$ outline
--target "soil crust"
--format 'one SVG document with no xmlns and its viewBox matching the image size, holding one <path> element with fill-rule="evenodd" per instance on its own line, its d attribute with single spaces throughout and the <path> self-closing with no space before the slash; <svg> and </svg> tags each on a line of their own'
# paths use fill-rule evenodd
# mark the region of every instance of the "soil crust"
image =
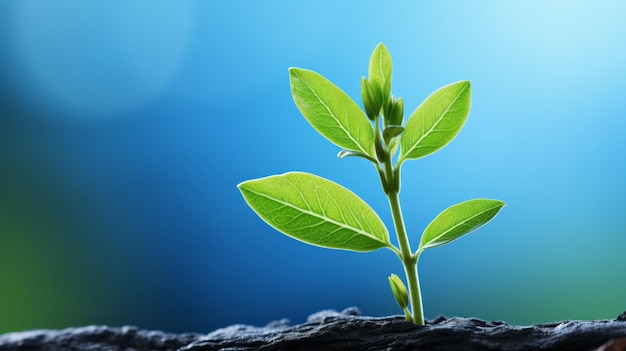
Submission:
<svg viewBox="0 0 626 351">
<path fill-rule="evenodd" d="M 356 308 L 349 308 L 341 312 L 329 310 L 310 315 L 306 323 L 292 326 L 288 320 L 274 321 L 263 327 L 244 325 L 234 325 L 205 334 L 174 334 L 129 327 L 90 326 L 60 330 L 34 330 L 0 335 L 0 351 L 23 351 L 28 350 L 57 351 L 91 350 L 148 351 L 269 350 L 519 350 L 626 351 L 626 311 L 613 320 L 582 321 L 565 321 L 527 326 L 515 326 L 499 321 L 490 322 L 472 318 L 451 318 L 439 317 L 420 327 L 407 322 L 401 316 L 385 317 L 362 317 Z"/>
</svg>

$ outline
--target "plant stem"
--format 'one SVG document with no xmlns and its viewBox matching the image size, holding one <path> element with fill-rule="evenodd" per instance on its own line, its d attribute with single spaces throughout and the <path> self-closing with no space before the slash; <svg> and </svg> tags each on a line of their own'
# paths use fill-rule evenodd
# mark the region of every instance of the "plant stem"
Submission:
<svg viewBox="0 0 626 351">
<path fill-rule="evenodd" d="M 409 291 L 413 323 L 420 325 L 424 325 L 424 318 L 422 308 L 421 294 L 417 269 L 417 257 L 413 257 L 403 221 L 399 200 L 399 193 L 395 188 L 388 196 L 399 246 L 401 250 L 401 259 L 404 266 Z"/>
<path fill-rule="evenodd" d="M 376 154 L 379 161 L 384 164 L 384 169 L 380 167 L 380 163 L 376 165 L 378 170 L 384 191 L 388 198 L 391 210 L 398 243 L 400 250 L 394 248 L 403 264 L 408 285 L 412 315 L 408 313 L 407 309 L 403 309 L 407 320 L 418 325 L 424 325 L 424 318 L 422 308 L 422 302 L 417 267 L 417 261 L 420 254 L 413 256 L 406 231 L 399 202 L 400 180 L 400 168 L 403 160 L 399 160 L 394 170 L 392 156 L 386 145 L 382 146 L 382 139 L 380 133 L 378 117 L 375 120 L 375 133 L 376 137 L 375 142 L 376 150 L 383 150 L 383 155 Z"/>
</svg>

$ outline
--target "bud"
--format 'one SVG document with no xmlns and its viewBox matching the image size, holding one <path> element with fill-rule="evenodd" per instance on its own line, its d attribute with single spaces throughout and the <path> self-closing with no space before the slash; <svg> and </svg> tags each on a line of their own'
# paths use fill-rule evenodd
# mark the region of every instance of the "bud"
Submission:
<svg viewBox="0 0 626 351">
<path fill-rule="evenodd" d="M 408 295 L 407 290 L 402 280 L 395 274 L 391 274 L 388 278 L 391 289 L 396 300 L 398 304 L 402 309 L 406 309 L 408 306 Z"/>
<path fill-rule="evenodd" d="M 362 77 L 361 82 L 361 91 L 364 108 L 369 119 L 373 121 L 379 115 L 382 103 L 380 96 L 365 77 Z"/>
<path fill-rule="evenodd" d="M 383 111 L 384 121 L 384 125 L 385 127 L 390 124 L 389 121 L 392 112 L 393 106 L 394 106 L 396 101 L 396 97 L 392 95 L 385 102 L 384 106 L 382 107 Z"/>
<path fill-rule="evenodd" d="M 403 100 L 404 99 L 400 98 L 396 100 L 394 99 L 393 98 L 394 102 L 390 112 L 389 121 L 389 125 L 398 125 L 398 126 L 402 124 L 403 117 L 403 113 L 404 107 Z"/>
</svg>

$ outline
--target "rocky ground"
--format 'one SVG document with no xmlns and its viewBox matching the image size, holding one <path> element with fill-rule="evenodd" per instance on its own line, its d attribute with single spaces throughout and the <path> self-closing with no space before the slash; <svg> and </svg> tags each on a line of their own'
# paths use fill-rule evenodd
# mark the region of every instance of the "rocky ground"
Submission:
<svg viewBox="0 0 626 351">
<path fill-rule="evenodd" d="M 269 350 L 513 350 L 626 351 L 626 311 L 613 320 L 583 321 L 565 321 L 527 326 L 515 326 L 502 322 L 489 322 L 472 318 L 451 318 L 439 317 L 422 327 L 405 322 L 401 316 L 376 318 L 361 316 L 356 308 L 350 308 L 341 312 L 323 311 L 309 316 L 307 323 L 291 326 L 287 320 L 275 321 L 263 327 L 243 325 L 234 325 L 205 334 L 172 334 L 129 327 L 90 326 L 60 330 L 36 330 L 0 335 L 0 351 L 24 351 L 28 350 L 57 351 L 91 350 L 114 351 L 148 351 Z"/>
</svg>

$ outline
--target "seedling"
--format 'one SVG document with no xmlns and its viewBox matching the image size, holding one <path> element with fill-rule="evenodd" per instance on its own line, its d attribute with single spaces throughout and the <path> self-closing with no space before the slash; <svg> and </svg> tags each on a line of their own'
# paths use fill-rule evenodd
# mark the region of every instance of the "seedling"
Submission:
<svg viewBox="0 0 626 351">
<path fill-rule="evenodd" d="M 422 326 L 424 321 L 417 267 L 418 259 L 424 250 L 448 243 L 480 227 L 490 221 L 506 203 L 489 199 L 474 199 L 451 206 L 433 219 L 423 232 L 417 251 L 411 250 L 401 211 L 399 199 L 401 167 L 407 160 L 418 159 L 438 151 L 456 136 L 466 121 L 470 108 L 470 81 L 461 81 L 442 87 L 433 93 L 411 114 L 405 124 L 403 120 L 404 100 L 391 95 L 392 59 L 382 42 L 374 50 L 369 61 L 368 78 L 361 78 L 361 94 L 364 111 L 343 91 L 321 75 L 313 71 L 297 68 L 289 68 L 292 95 L 295 103 L 304 117 L 319 133 L 342 149 L 337 158 L 351 156 L 363 158 L 373 163 L 389 202 L 398 246 L 391 243 L 389 233 L 384 224 L 371 207 L 351 191 L 331 181 L 309 173 L 294 172 L 241 182 L 238 187 L 249 206 L 268 224 L 286 235 L 309 244 L 327 248 L 366 252 L 386 247 L 398 256 L 404 267 L 408 290 L 400 277 L 394 274 L 389 275 L 389 283 L 395 299 L 404 312 L 407 320 Z"/>
</svg>

